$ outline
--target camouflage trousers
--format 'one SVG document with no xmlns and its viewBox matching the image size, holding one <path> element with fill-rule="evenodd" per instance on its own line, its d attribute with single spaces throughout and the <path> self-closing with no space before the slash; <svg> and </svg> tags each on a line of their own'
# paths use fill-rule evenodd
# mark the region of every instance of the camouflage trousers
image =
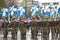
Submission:
<svg viewBox="0 0 60 40">
<path fill-rule="evenodd" d="M 7 38 L 8 32 L 8 30 L 6 29 L 4 29 L 3 32 L 5 38 Z"/>
<path fill-rule="evenodd" d="M 17 30 L 13 30 L 11 31 L 12 37 L 13 38 L 17 37 Z"/>
<path fill-rule="evenodd" d="M 32 38 L 37 38 L 38 33 L 38 29 L 31 28 L 31 32 L 32 36 L 31 34 Z"/>
</svg>

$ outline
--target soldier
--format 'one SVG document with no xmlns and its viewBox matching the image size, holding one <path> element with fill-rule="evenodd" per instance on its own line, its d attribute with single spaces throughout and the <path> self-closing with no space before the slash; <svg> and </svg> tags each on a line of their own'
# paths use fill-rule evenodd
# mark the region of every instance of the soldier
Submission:
<svg viewBox="0 0 60 40">
<path fill-rule="evenodd" d="M 57 21 L 54 21 L 54 28 L 56 36 L 57 38 L 58 36 L 58 30 L 57 27 L 58 29 L 57 25 Z"/>
<path fill-rule="evenodd" d="M 8 32 L 8 24 L 5 20 L 7 19 L 4 19 L 4 22 L 2 28 L 3 26 L 3 30 L 4 38 L 7 38 Z"/>
<path fill-rule="evenodd" d="M 42 32 L 41 22 L 37 22 L 37 23 L 38 30 L 41 34 Z"/>
<path fill-rule="evenodd" d="M 58 21 L 58 22 L 57 28 L 58 32 L 60 38 L 60 21 Z"/>
<path fill-rule="evenodd" d="M 55 37 L 56 29 L 54 26 L 54 21 L 51 21 L 51 27 L 52 37 Z"/>
<path fill-rule="evenodd" d="M 57 38 L 58 36 L 59 33 L 60 35 L 59 29 L 60 29 L 58 24 L 56 28 L 57 34 Z"/>
<path fill-rule="evenodd" d="M 18 29 L 17 31 L 18 27 L 18 24 L 15 20 L 14 22 L 14 27 L 15 35 L 17 38 L 17 33 Z"/>
<path fill-rule="evenodd" d="M 26 29 L 25 25 L 23 21 L 20 21 L 20 28 L 21 38 L 26 38 Z"/>
<path fill-rule="evenodd" d="M 37 38 L 38 31 L 37 22 L 33 20 L 31 23 L 31 28 L 32 38 Z"/>
<path fill-rule="evenodd" d="M 44 26 L 46 27 L 43 27 L 43 33 L 42 31 L 43 37 L 42 35 L 43 39 L 44 40 L 48 40 L 49 34 L 49 30 L 48 26 Z"/>
<path fill-rule="evenodd" d="M 17 37 L 17 32 L 16 21 L 13 20 L 11 23 L 12 31 L 11 29 L 12 37 L 13 38 Z"/>
<path fill-rule="evenodd" d="M 48 37 L 50 32 L 49 21 L 47 21 L 47 22 L 47 26 L 46 24 L 47 28 L 47 31 Z"/>
<path fill-rule="evenodd" d="M 54 21 L 54 28 L 56 37 L 58 37 L 58 33 L 56 23 L 57 25 L 57 21 Z"/>
<path fill-rule="evenodd" d="M 48 24 L 47 26 L 48 22 L 44 22 L 45 26 L 44 24 L 43 31 L 43 35 L 48 35 L 50 30 L 49 29 Z"/>
<path fill-rule="evenodd" d="M 11 24 L 11 28 L 13 28 L 11 30 L 12 38 L 16 38 L 15 37 L 14 33 L 15 35 L 14 30 L 14 26 L 13 19 L 10 24 Z"/>
</svg>

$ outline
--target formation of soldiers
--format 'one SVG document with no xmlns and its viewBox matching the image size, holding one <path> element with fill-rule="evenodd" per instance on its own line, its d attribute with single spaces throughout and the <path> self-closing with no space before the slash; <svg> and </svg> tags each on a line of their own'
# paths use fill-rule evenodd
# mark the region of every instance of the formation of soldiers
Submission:
<svg viewBox="0 0 60 40">
<path fill-rule="evenodd" d="M 17 22 L 14 20 L 11 21 L 11 23 L 4 21 L 7 19 L 4 19 L 3 26 L 2 25 L 3 29 L 4 38 L 8 38 L 7 37 L 9 30 L 8 32 L 8 28 L 11 28 L 12 39 L 13 38 L 17 37 L 17 32 L 19 28 L 21 34 L 21 38 L 24 38 L 22 37 L 26 38 L 26 32 L 27 30 L 26 29 L 30 30 L 28 29 L 31 28 L 31 33 L 32 35 L 31 34 L 32 38 L 37 38 L 38 33 L 39 29 L 41 29 L 41 33 L 44 35 L 48 35 L 49 37 L 50 30 L 51 28 L 52 34 L 52 35 L 56 34 L 60 34 L 60 20 L 58 21 L 47 21 L 43 22 L 45 21 L 37 22 L 33 20 L 30 22 L 19 21 Z"/>
</svg>

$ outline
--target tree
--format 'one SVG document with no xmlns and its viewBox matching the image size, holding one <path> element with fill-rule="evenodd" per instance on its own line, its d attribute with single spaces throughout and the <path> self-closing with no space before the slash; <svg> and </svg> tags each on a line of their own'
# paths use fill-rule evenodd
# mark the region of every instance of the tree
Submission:
<svg viewBox="0 0 60 40">
<path fill-rule="evenodd" d="M 0 11 L 1 9 L 2 7 L 3 9 L 5 2 L 5 0 L 0 0 Z"/>
</svg>

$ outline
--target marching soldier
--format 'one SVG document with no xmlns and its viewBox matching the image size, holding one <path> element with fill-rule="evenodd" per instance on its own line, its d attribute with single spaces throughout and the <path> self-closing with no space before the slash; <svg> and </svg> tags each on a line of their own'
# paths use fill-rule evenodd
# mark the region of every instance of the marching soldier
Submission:
<svg viewBox="0 0 60 40">
<path fill-rule="evenodd" d="M 15 29 L 14 27 L 15 31 L 15 35 L 17 38 L 17 30 L 18 32 L 17 28 L 18 30 L 18 25 L 16 24 L 19 24 L 15 21 L 14 20 L 14 25 Z"/>
<path fill-rule="evenodd" d="M 13 20 L 11 22 L 11 27 L 12 29 L 11 30 L 12 38 L 16 38 L 15 37 L 14 25 Z"/>
<path fill-rule="evenodd" d="M 48 35 L 50 30 L 49 29 L 48 24 L 47 26 L 47 22 L 44 22 L 43 33 L 43 35 Z"/>
<path fill-rule="evenodd" d="M 37 22 L 38 32 L 42 33 L 42 31 L 41 22 Z"/>
<path fill-rule="evenodd" d="M 8 24 L 5 20 L 4 18 L 3 29 L 4 38 L 7 38 L 8 32 Z"/>
<path fill-rule="evenodd" d="M 58 32 L 57 21 L 54 21 L 54 28 L 56 36 L 57 38 L 58 36 Z"/>
<path fill-rule="evenodd" d="M 38 32 L 37 22 L 34 21 L 34 19 L 31 23 L 31 28 L 32 38 L 37 38 Z"/>
<path fill-rule="evenodd" d="M 12 37 L 13 38 L 17 37 L 17 32 L 16 21 L 14 19 L 11 23 L 12 31 L 11 29 Z"/>
<path fill-rule="evenodd" d="M 25 25 L 23 21 L 20 21 L 20 28 L 21 38 L 26 38 L 26 29 Z"/>
<path fill-rule="evenodd" d="M 51 22 L 51 27 L 52 37 L 54 37 L 56 32 L 56 27 L 54 27 L 54 21 Z"/>
<path fill-rule="evenodd" d="M 42 34 L 43 36 L 42 35 L 43 39 L 44 40 L 48 40 L 49 34 L 49 29 L 46 25 L 44 28 L 43 26 L 43 30 Z"/>
<path fill-rule="evenodd" d="M 58 21 L 58 22 L 57 28 L 58 32 L 60 38 L 60 22 Z"/>
</svg>

